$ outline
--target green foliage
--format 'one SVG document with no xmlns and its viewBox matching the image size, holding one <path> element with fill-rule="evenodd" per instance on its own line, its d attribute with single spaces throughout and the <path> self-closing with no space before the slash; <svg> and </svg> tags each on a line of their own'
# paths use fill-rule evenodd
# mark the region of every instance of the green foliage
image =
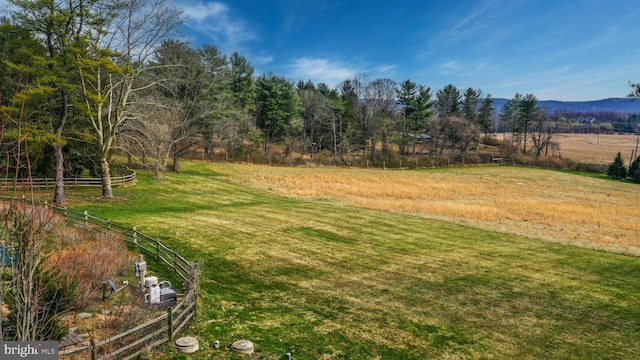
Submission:
<svg viewBox="0 0 640 360">
<path fill-rule="evenodd" d="M 477 111 L 482 93 L 481 89 L 476 90 L 470 87 L 465 90 L 463 95 L 464 99 L 462 105 L 462 116 L 467 120 L 472 123 L 477 121 Z"/>
<path fill-rule="evenodd" d="M 284 78 L 271 73 L 261 75 L 256 81 L 257 97 L 257 126 L 262 129 L 265 134 L 266 139 L 265 148 L 270 144 L 277 140 L 284 135 L 292 119 L 300 113 L 301 109 L 300 100 L 291 83 Z"/>
<path fill-rule="evenodd" d="M 480 106 L 479 112 L 477 118 L 477 122 L 481 130 L 486 133 L 490 131 L 491 127 L 491 117 L 494 111 L 493 102 L 493 98 L 492 100 L 491 94 L 487 94 L 485 98 Z"/>
<path fill-rule="evenodd" d="M 633 83 L 629 82 L 629 86 L 632 88 L 631 92 L 626 96 L 636 98 L 640 98 L 640 83 Z"/>
<path fill-rule="evenodd" d="M 639 156 L 630 164 L 628 172 L 628 177 L 629 177 L 635 180 L 636 176 L 640 171 L 639 169 L 640 165 L 640 156 Z"/>
<path fill-rule="evenodd" d="M 606 172 L 609 178 L 616 179 L 626 179 L 627 175 L 627 169 L 625 165 L 620 152 L 618 152 L 613 162 L 609 166 Z"/>
<path fill-rule="evenodd" d="M 640 183 L 640 156 L 633 161 L 629 167 L 628 175 L 634 182 L 639 183 Z"/>
<path fill-rule="evenodd" d="M 449 84 L 442 89 L 437 91 L 436 96 L 436 107 L 439 113 L 442 117 L 459 116 L 461 112 L 461 104 L 462 96 L 458 88 L 451 84 Z"/>
<path fill-rule="evenodd" d="M 248 60 L 240 55 L 235 51 L 231 56 L 229 61 L 230 65 L 231 81 L 231 88 L 236 106 L 244 110 L 251 112 L 255 111 L 255 106 L 256 90 L 253 77 L 254 69 Z"/>
<path fill-rule="evenodd" d="M 415 136 L 426 131 L 432 114 L 432 109 L 435 103 L 431 98 L 431 89 L 423 85 L 419 85 L 407 79 L 401 83 L 396 92 L 398 99 L 398 103 L 403 106 L 403 114 L 402 119 L 398 121 L 400 133 L 399 141 L 401 154 L 408 152 L 407 146 L 409 142 L 417 143 L 417 140 L 408 138 L 410 135 Z"/>
</svg>

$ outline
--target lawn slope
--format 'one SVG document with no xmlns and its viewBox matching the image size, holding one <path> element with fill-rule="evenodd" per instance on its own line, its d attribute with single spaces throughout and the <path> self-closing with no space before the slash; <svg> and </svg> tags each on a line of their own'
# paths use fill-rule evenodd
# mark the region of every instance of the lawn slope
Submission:
<svg viewBox="0 0 640 360">
<path fill-rule="evenodd" d="M 226 345 L 243 338 L 253 341 L 263 359 L 284 359 L 285 352 L 292 352 L 295 359 L 448 359 L 472 358 L 527 359 L 640 359 L 640 258 L 561 244 L 429 218 L 421 214 L 348 205 L 348 200 L 326 195 L 303 198 L 288 195 L 272 184 L 258 190 L 247 174 L 254 170 L 257 177 L 279 169 L 200 163 L 186 163 L 183 172 L 157 180 L 141 172 L 138 185 L 115 191 L 122 199 L 112 202 L 92 202 L 83 190 L 69 195 L 77 208 L 117 222 L 132 225 L 159 238 L 189 258 L 203 261 L 201 308 L 195 325 L 188 332 L 199 337 L 202 350 L 195 358 L 237 359 L 237 355 L 212 348 L 215 339 Z M 390 187 L 403 182 L 399 171 L 395 182 Z M 557 173 L 545 172 L 550 182 Z M 574 175 L 574 185 L 584 180 Z"/>
</svg>

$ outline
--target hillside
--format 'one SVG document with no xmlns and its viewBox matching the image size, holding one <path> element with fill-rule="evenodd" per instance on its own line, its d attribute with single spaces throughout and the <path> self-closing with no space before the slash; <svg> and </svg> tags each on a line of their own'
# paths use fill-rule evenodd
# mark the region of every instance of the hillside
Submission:
<svg viewBox="0 0 640 360">
<path fill-rule="evenodd" d="M 640 113 L 640 99 L 630 98 L 610 98 L 606 99 L 589 101 L 567 101 L 545 100 L 539 101 L 539 105 L 551 112 L 559 111 L 568 112 L 582 112 L 589 113 L 608 112 L 632 114 Z M 497 98 L 493 100 L 496 111 L 500 111 L 505 103 L 511 99 Z"/>
</svg>

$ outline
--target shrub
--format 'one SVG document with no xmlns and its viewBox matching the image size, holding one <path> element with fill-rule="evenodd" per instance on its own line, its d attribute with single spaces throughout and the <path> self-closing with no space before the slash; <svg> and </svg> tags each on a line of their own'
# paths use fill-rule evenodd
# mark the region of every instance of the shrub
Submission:
<svg viewBox="0 0 640 360">
<path fill-rule="evenodd" d="M 640 183 L 640 171 L 635 171 L 635 172 L 632 178 L 634 182 L 639 183 Z"/>
<path fill-rule="evenodd" d="M 609 178 L 616 179 L 625 179 L 627 176 L 627 169 L 624 164 L 624 160 L 623 160 L 620 152 L 619 151 L 613 162 L 609 166 L 606 172 Z"/>
<path fill-rule="evenodd" d="M 55 273 L 60 286 L 75 288 L 76 292 L 70 307 L 80 309 L 84 308 L 100 297 L 101 283 L 120 274 L 135 262 L 135 256 L 128 253 L 123 240 L 119 234 L 111 233 L 97 233 L 94 238 L 75 243 L 72 247 L 65 248 L 50 257 L 45 265 L 50 271 Z"/>
</svg>

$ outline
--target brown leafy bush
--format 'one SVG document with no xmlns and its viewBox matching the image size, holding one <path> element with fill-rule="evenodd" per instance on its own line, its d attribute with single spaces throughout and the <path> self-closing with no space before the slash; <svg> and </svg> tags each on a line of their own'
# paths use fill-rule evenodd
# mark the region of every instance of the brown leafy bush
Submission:
<svg viewBox="0 0 640 360">
<path fill-rule="evenodd" d="M 63 285 L 75 288 L 74 297 L 70 304 L 72 308 L 83 309 L 100 297 L 102 283 L 108 279 L 112 279 L 117 275 L 121 274 L 134 263 L 136 257 L 128 252 L 122 238 L 119 234 L 111 233 L 96 233 L 90 238 L 76 242 L 70 247 L 66 247 L 50 257 L 45 265 L 58 275 L 56 280 Z M 72 238 L 77 238 L 77 233 L 71 230 Z"/>
<path fill-rule="evenodd" d="M 84 241 L 91 236 L 86 230 L 81 229 L 77 227 L 67 225 L 65 226 L 59 226 L 54 228 L 52 232 L 54 236 L 58 239 L 58 244 L 61 246 L 72 245 Z"/>
</svg>

